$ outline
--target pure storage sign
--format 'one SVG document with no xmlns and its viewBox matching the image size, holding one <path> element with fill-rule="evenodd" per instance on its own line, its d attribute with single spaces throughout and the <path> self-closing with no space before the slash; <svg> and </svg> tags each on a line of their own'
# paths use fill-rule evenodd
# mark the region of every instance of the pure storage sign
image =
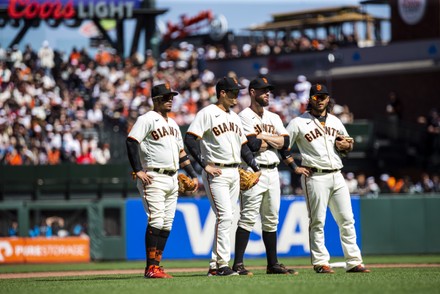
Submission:
<svg viewBox="0 0 440 294">
<path fill-rule="evenodd" d="M 90 242 L 88 237 L 84 237 L 46 238 L 39 237 L 35 238 L 0 238 L 0 264 L 5 263 L 46 263 L 69 262 L 86 262 L 90 261 Z"/>
</svg>

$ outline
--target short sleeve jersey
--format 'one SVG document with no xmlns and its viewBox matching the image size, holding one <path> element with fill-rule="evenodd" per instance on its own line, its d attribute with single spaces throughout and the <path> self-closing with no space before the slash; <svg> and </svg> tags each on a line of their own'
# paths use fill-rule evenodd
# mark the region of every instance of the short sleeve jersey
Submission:
<svg viewBox="0 0 440 294">
<path fill-rule="evenodd" d="M 140 158 L 143 169 L 152 168 L 160 168 L 172 170 L 178 170 L 179 166 L 179 155 L 181 150 L 183 150 L 183 142 L 180 129 L 176 122 L 171 118 L 166 119 L 161 115 L 155 111 L 149 111 L 143 115 L 139 116 L 128 135 L 140 143 Z"/>
<path fill-rule="evenodd" d="M 222 163 L 224 164 L 241 163 L 241 145 L 247 142 L 247 140 L 242 128 L 242 125 L 240 119 L 236 113 L 231 110 L 228 113 L 214 104 L 207 106 L 198 112 L 194 120 L 190 125 L 187 132 L 196 136 L 202 140 L 201 145 L 201 153 L 205 161 L 209 163 Z"/>
<path fill-rule="evenodd" d="M 261 117 L 257 114 L 250 108 L 246 108 L 239 113 L 239 116 L 242 122 L 243 128 L 246 136 L 253 135 L 257 136 L 260 133 L 271 136 L 288 136 L 287 130 L 285 128 L 280 117 L 276 114 L 265 109 Z M 266 150 L 255 154 L 257 163 L 260 164 L 269 165 L 280 162 L 279 158 L 278 153 L 274 148 L 270 148 Z"/>
<path fill-rule="evenodd" d="M 302 165 L 305 166 L 323 169 L 341 169 L 343 165 L 341 158 L 335 150 L 335 140 L 337 135 L 340 134 L 348 136 L 345 126 L 342 123 L 337 117 L 331 114 L 328 114 L 324 126 L 312 115 L 307 111 L 300 116 L 293 119 L 286 128 L 290 137 L 290 148 L 296 143 L 302 156 Z"/>
</svg>

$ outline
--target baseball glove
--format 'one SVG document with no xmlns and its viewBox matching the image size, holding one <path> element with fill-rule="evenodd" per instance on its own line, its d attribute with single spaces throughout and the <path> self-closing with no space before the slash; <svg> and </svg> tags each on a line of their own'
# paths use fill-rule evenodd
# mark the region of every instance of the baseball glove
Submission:
<svg viewBox="0 0 440 294">
<path fill-rule="evenodd" d="M 341 135 L 337 137 L 336 136 L 335 145 L 335 149 L 340 156 L 343 157 L 347 156 L 350 150 L 351 145 L 346 143 L 354 143 L 354 139 L 350 137 Z"/>
<path fill-rule="evenodd" d="M 189 177 L 182 173 L 179 173 L 178 176 L 178 187 L 179 185 L 178 191 L 181 195 L 182 194 L 188 191 L 194 191 L 194 190 L 196 187 L 196 183 Z"/>
<path fill-rule="evenodd" d="M 240 168 L 239 167 L 240 181 L 240 190 L 244 191 L 250 189 L 258 183 L 259 179 L 260 173 L 255 173 L 244 170 L 246 169 Z"/>
</svg>

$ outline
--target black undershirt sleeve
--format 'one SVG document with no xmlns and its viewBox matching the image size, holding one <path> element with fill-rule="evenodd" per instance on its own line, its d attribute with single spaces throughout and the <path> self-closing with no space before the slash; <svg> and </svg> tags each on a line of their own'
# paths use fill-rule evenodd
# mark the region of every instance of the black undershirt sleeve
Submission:
<svg viewBox="0 0 440 294">
<path fill-rule="evenodd" d="M 140 159 L 139 152 L 140 149 L 139 144 L 135 139 L 131 138 L 128 137 L 126 140 L 126 144 L 129 161 L 131 166 L 133 170 L 133 172 L 137 172 L 142 170 L 142 167 Z"/>
<path fill-rule="evenodd" d="M 284 142 L 282 147 L 281 150 L 288 150 L 289 148 L 290 141 L 290 137 L 288 136 L 284 136 Z"/>
<path fill-rule="evenodd" d="M 241 156 L 248 166 L 250 166 L 254 171 L 255 172 L 259 171 L 260 169 L 254 157 L 252 152 L 248 146 L 247 144 L 243 144 L 241 150 Z"/>
<path fill-rule="evenodd" d="M 252 152 L 258 152 L 261 147 L 262 143 L 262 141 L 261 139 L 257 139 L 256 136 L 247 136 L 248 141 L 247 144 L 249 148 Z"/>
<path fill-rule="evenodd" d="M 206 164 L 202 159 L 199 142 L 197 142 L 197 136 L 187 133 L 184 139 L 184 143 L 189 153 L 197 162 L 202 168 L 206 168 Z"/>
</svg>

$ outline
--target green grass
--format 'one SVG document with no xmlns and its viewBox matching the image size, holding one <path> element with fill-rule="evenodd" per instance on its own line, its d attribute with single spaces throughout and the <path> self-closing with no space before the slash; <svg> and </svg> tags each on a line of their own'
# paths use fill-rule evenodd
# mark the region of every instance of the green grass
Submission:
<svg viewBox="0 0 440 294">
<path fill-rule="evenodd" d="M 122 261 L 112 262 L 107 261 L 103 262 L 78 263 L 68 264 L 22 264 L 0 265 L 0 273 L 17 273 L 36 272 L 59 271 L 102 270 L 129 269 L 142 269 L 145 265 L 145 261 Z M 364 256 L 365 265 L 385 263 L 390 264 L 415 263 L 440 264 L 440 255 L 400 255 L 390 256 Z M 165 260 L 161 264 L 167 268 L 208 268 L 208 260 Z M 282 263 L 289 266 L 310 266 L 310 258 L 279 258 Z M 266 266 L 265 259 L 247 259 L 244 263 L 248 266 Z M 343 261 L 343 258 L 333 258 L 331 262 Z"/>
<path fill-rule="evenodd" d="M 98 294 L 150 293 L 154 294 L 171 293 L 195 294 L 202 293 L 220 293 L 227 294 L 238 293 L 242 294 L 297 293 L 390 293 L 439 293 L 440 285 L 440 267 L 408 268 L 388 268 L 370 267 L 373 273 L 367 274 L 349 274 L 337 267 L 335 275 L 328 275 L 316 274 L 312 269 L 308 258 L 295 258 L 289 259 L 279 258 L 284 263 L 292 267 L 307 265 L 300 268 L 298 276 L 268 275 L 262 270 L 253 270 L 254 277 L 239 276 L 229 277 L 205 277 L 208 260 L 173 261 L 165 260 L 162 264 L 168 269 L 189 267 L 204 268 L 200 271 L 182 273 L 169 271 L 176 278 L 163 280 L 146 279 L 142 278 L 143 262 L 96 262 L 85 264 L 49 264 L 27 265 L 0 265 L 0 274 L 23 272 L 73 270 L 135 269 L 139 269 L 139 274 L 111 275 L 95 275 L 68 277 L 35 278 L 19 279 L 0 279 L 0 293 L 71 294 L 77 293 L 84 294 Z M 365 257 L 365 264 L 389 263 L 393 264 L 402 263 L 433 263 L 440 264 L 440 255 L 425 255 L 421 256 L 377 256 Z M 245 262 L 250 266 L 265 266 L 265 259 L 250 259 Z M 331 262 L 341 261 L 343 259 L 335 259 Z"/>
</svg>

